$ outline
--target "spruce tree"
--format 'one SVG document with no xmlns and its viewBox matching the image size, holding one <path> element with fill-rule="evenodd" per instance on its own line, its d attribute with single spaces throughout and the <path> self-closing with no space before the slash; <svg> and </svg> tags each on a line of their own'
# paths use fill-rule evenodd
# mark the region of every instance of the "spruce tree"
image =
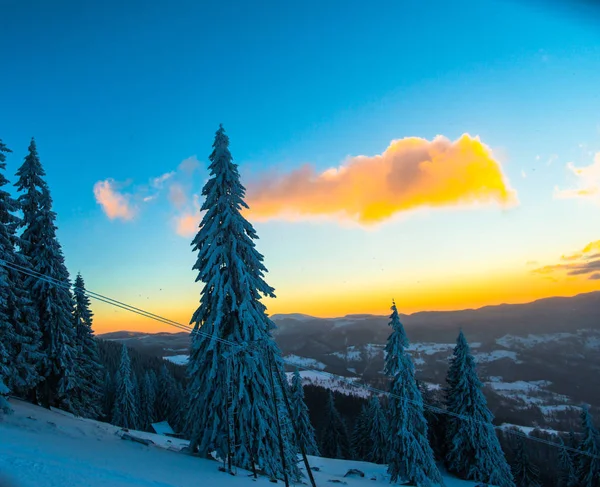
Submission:
<svg viewBox="0 0 600 487">
<path fill-rule="evenodd" d="M 95 419 L 99 417 L 101 412 L 103 387 L 103 367 L 100 360 L 99 353 L 93 330 L 93 314 L 90 308 L 90 300 L 86 294 L 85 283 L 80 273 L 78 273 L 74 285 L 75 308 L 73 316 L 77 339 L 77 362 L 79 381 L 77 390 L 78 396 L 78 413 L 84 416 Z"/>
<path fill-rule="evenodd" d="M 143 419 L 143 428 L 151 432 L 151 425 L 154 421 L 154 414 L 156 398 L 156 391 L 155 386 L 148 371 L 144 372 L 144 378 L 142 383 L 141 396 L 141 408 L 140 415 Z"/>
<path fill-rule="evenodd" d="M 383 464 L 387 463 L 388 449 L 389 424 L 378 397 L 373 396 L 370 401 L 368 410 L 369 442 L 370 450 L 367 456 L 368 461 L 378 464 Z"/>
<path fill-rule="evenodd" d="M 335 407 L 335 403 L 333 393 L 329 390 L 325 407 L 325 414 L 321 431 L 321 446 L 320 451 L 324 457 L 342 459 L 350 459 L 350 446 L 347 427 L 345 422 Z"/>
<path fill-rule="evenodd" d="M 137 429 L 138 413 L 136 406 L 132 373 L 129 355 L 127 347 L 123 344 L 120 365 L 116 377 L 116 381 L 115 399 L 112 417 L 112 424 L 129 429 Z"/>
<path fill-rule="evenodd" d="M 351 437 L 351 445 L 353 457 L 355 460 L 367 461 L 372 450 L 372 443 L 370 433 L 370 424 L 369 409 L 367 405 L 362 405 L 360 413 L 356 419 Z"/>
<path fill-rule="evenodd" d="M 15 251 L 20 240 L 16 233 L 20 220 L 14 213 L 19 209 L 18 202 L 13 199 L 9 193 L 2 188 L 10 183 L 4 174 L 6 168 L 5 153 L 11 152 L 0 139 L 0 308 L 0 367 L 4 368 L 6 386 L 18 394 L 28 397 L 40 380 L 37 369 L 42 357 L 39 350 L 40 334 L 38 320 L 30 298 L 30 291 L 25 285 L 25 273 L 29 268 L 26 259 Z"/>
<path fill-rule="evenodd" d="M 167 421 L 173 427 L 172 421 L 177 408 L 177 396 L 176 383 L 171 373 L 165 363 L 161 367 L 158 378 L 158 393 L 156 398 L 158 410 L 161 414 L 157 418 L 158 421 Z"/>
<path fill-rule="evenodd" d="M 573 463 L 572 455 L 570 453 L 566 448 L 563 439 L 559 435 L 558 440 L 560 446 L 558 454 L 560 476 L 559 481 L 559 487 L 577 487 L 577 477 L 575 467 Z"/>
<path fill-rule="evenodd" d="M 513 474 L 515 483 L 517 487 L 541 487 L 539 479 L 539 470 L 535 465 L 530 462 L 528 452 L 521 436 L 517 436 L 517 442 L 513 467 Z"/>
<path fill-rule="evenodd" d="M 298 446 L 302 445 L 307 455 L 319 456 L 319 451 L 316 440 L 315 431 L 309 417 L 309 411 L 304 400 L 304 391 L 301 377 L 298 370 L 296 369 L 292 378 L 289 397 L 291 410 L 291 421 L 293 421 L 297 435 L 296 441 Z"/>
<path fill-rule="evenodd" d="M 579 449 L 581 452 L 578 456 L 577 470 L 576 473 L 578 481 L 578 487 L 600 487 L 600 437 L 598 432 L 593 423 L 592 417 L 589 411 L 588 407 L 583 407 L 581 414 L 582 431 L 583 437 L 579 445 Z"/>
<path fill-rule="evenodd" d="M 56 237 L 56 215 L 52 210 L 52 201 L 49 189 L 44 179 L 45 173 L 40 162 L 35 142 L 32 138 L 28 154 L 17 173 L 18 179 L 16 186 L 21 193 L 17 200 L 24 217 L 20 225 L 24 229 L 19 242 L 20 250 L 27 260 L 32 270 L 43 278 L 29 276 L 25 277 L 25 288 L 31 289 L 31 297 L 38 317 L 42 335 L 42 350 L 44 358 L 40 365 L 40 370 L 43 380 L 38 387 L 38 396 L 45 407 L 55 406 L 73 410 L 71 396 L 78 386 L 75 343 L 76 334 L 72 319 L 74 304 L 70 289 L 69 275 L 64 260 L 62 249 Z"/>
<path fill-rule="evenodd" d="M 240 175 L 229 150 L 229 139 L 221 125 L 214 140 L 209 169 L 210 176 L 201 193 L 205 198 L 201 210 L 205 212 L 192 245 L 198 256 L 193 269 L 199 272 L 196 280 L 204 284 L 200 299 L 200 305 L 190 321 L 194 325 L 188 370 L 188 399 L 187 432 L 190 438 L 190 448 L 204 456 L 215 450 L 218 456 L 237 466 L 252 470 L 256 464 L 268 475 L 282 478 L 283 473 L 276 419 L 277 409 L 273 405 L 269 362 L 282 371 L 280 352 L 271 335 L 274 325 L 267 315 L 261 296 L 274 297 L 274 290 L 264 280 L 265 268 L 262 255 L 256 250 L 254 241 L 258 237 L 252 225 L 240 213 L 247 206 L 244 201 L 245 189 L 240 182 Z M 287 464 L 288 478 L 297 477 L 300 471 L 295 464 Z M 295 451 L 295 446 L 287 442 L 283 449 Z M 234 343 L 233 347 L 222 339 Z"/>
<path fill-rule="evenodd" d="M 409 344 L 404 328 L 400 321 L 395 302 L 391 308 L 390 324 L 392 331 L 386 346 L 385 373 L 391 378 L 389 411 L 390 413 L 388 469 L 392 483 L 406 481 L 419 487 L 443 483 L 441 475 L 434 461 L 434 455 L 428 441 L 428 429 L 424 414 L 422 398 L 414 376 L 414 366 L 411 358 L 406 350 Z"/>
<path fill-rule="evenodd" d="M 487 406 L 487 402 L 481 390 L 482 384 L 477 376 L 475 362 L 463 333 L 461 330 L 451 359 L 447 379 L 446 402 L 448 414 L 446 421 L 446 435 L 448 452 L 446 458 L 448 470 L 465 479 L 488 483 L 500 487 L 514 487 L 513 478 L 493 426 L 493 417 Z"/>
<path fill-rule="evenodd" d="M 425 408 L 425 418 L 428 424 L 429 442 L 433 450 L 437 460 L 441 460 L 445 457 L 444 418 L 442 414 L 438 411 L 442 409 L 442 406 L 433 393 L 424 382 L 417 380 L 418 386 L 422 396 Z M 434 408 L 437 408 L 437 412 Z"/>
</svg>

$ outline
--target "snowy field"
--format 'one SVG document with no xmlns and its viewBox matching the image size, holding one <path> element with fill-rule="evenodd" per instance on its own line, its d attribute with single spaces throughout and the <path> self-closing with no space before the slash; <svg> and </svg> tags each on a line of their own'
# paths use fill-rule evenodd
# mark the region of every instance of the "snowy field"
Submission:
<svg viewBox="0 0 600 487">
<path fill-rule="evenodd" d="M 47 410 L 21 401 L 10 400 L 15 412 L 0 419 L 0 487 L 199 487 L 235 487 L 255 485 L 273 486 L 265 477 L 254 481 L 248 477 L 248 472 L 238 471 L 237 477 L 218 471 L 219 463 L 187 455 L 179 451 L 187 442 L 149 433 L 129 432 L 133 436 L 149 439 L 155 443 L 148 446 L 121 439 L 123 432 L 120 428 L 105 423 L 77 418 L 65 413 Z M 362 487 L 377 485 L 390 485 L 385 467 L 368 463 L 309 457 L 311 465 L 319 470 L 313 473 L 318 486 L 339 485 Z M 476 484 L 445 477 L 445 487 L 472 487 Z M 344 477 L 349 469 L 358 469 L 364 473 L 364 477 Z"/>
</svg>

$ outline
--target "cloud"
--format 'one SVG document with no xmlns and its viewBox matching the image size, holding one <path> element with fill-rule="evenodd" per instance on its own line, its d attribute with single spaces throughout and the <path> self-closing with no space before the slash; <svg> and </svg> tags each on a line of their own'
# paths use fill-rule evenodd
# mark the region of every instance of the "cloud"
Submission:
<svg viewBox="0 0 600 487">
<path fill-rule="evenodd" d="M 169 186 L 169 200 L 176 208 L 181 209 L 187 202 L 187 196 L 185 191 L 182 185 L 177 183 L 174 183 Z"/>
<path fill-rule="evenodd" d="M 183 173 L 189 177 L 196 169 L 200 168 L 200 163 L 196 156 L 191 156 L 180 163 L 178 167 L 178 171 Z"/>
<path fill-rule="evenodd" d="M 521 170 L 521 177 L 524 179 L 528 178 L 527 177 L 527 172 L 526 174 L 525 170 Z"/>
<path fill-rule="evenodd" d="M 176 233 L 181 236 L 188 238 L 193 236 L 197 233 L 202 217 L 200 210 L 201 207 L 198 195 L 193 195 L 193 209 L 189 209 L 181 213 L 175 217 L 175 223 Z"/>
<path fill-rule="evenodd" d="M 155 188 L 160 189 L 163 187 L 164 183 L 175 175 L 175 171 L 171 171 L 160 176 L 152 179 L 151 181 L 151 185 Z"/>
<path fill-rule="evenodd" d="M 110 220 L 115 219 L 132 220 L 136 213 L 136 209 L 130 205 L 130 196 L 119 192 L 116 188 L 116 184 L 114 180 L 110 179 L 96 182 L 93 189 L 97 203 L 100 204 L 103 210 Z"/>
<path fill-rule="evenodd" d="M 518 204 L 516 192 L 511 188 L 499 162 L 495 159 L 490 149 L 477 138 L 466 134 L 453 142 L 441 135 L 430 141 L 415 137 L 392 141 L 388 148 L 380 155 L 351 157 L 341 166 L 318 173 L 311 167 L 306 165 L 283 175 L 267 174 L 248 185 L 249 216 L 257 221 L 273 218 L 298 219 L 326 217 L 353 221 L 365 225 L 382 222 L 400 213 L 427 207 L 455 207 L 497 205 L 506 208 Z"/>
<path fill-rule="evenodd" d="M 539 262 L 535 260 L 530 260 L 526 262 L 526 265 L 529 266 L 535 266 L 539 265 Z"/>
<path fill-rule="evenodd" d="M 600 280 L 600 273 L 596 273 L 591 275 L 589 277 L 590 280 Z"/>
<path fill-rule="evenodd" d="M 567 163 L 567 169 L 575 176 L 577 185 L 573 188 L 567 189 L 560 189 L 555 186 L 554 197 L 557 199 L 584 199 L 592 201 L 593 203 L 600 204 L 600 151 L 595 156 L 594 161 L 591 165 L 583 167 L 577 167 L 572 163 Z"/>
<path fill-rule="evenodd" d="M 531 271 L 532 273 L 544 276 L 560 273 L 570 276 L 592 275 L 600 270 L 600 255 L 598 251 L 600 248 L 600 240 L 589 243 L 581 251 L 566 255 L 561 256 L 560 260 L 566 263 L 550 265 L 537 268 Z M 597 279 L 590 276 L 589 279 Z"/>
</svg>

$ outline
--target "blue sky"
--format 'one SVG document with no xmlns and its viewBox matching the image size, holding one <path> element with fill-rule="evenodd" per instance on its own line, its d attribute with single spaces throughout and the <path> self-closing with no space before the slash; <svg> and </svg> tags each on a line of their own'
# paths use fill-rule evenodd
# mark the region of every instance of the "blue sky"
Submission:
<svg viewBox="0 0 600 487">
<path fill-rule="evenodd" d="M 545 264 L 600 238 L 596 229 L 599 207 L 588 200 L 553 198 L 554 187 L 567 188 L 577 183 L 566 168 L 568 161 L 579 167 L 590 166 L 600 148 L 600 32 L 594 24 L 557 8 L 540 9 L 539 4 L 463 0 L 452 2 L 144 2 L 0 1 L 5 19 L 0 35 L 0 136 L 14 152 L 8 162 L 11 177 L 24 156 L 30 137 L 35 135 L 58 213 L 59 236 L 72 274 L 81 270 L 91 289 L 184 321 L 193 311 L 199 291 L 191 271 L 194 260 L 188 241 L 173 230 L 176 211 L 164 192 L 129 221 L 109 220 L 94 197 L 94 184 L 110 179 L 122 193 L 133 195 L 155 178 L 175 170 L 182 161 L 196 155 L 201 167 L 187 183 L 187 208 L 201 188 L 214 132 L 222 121 L 231 139 L 231 149 L 245 180 L 276 170 L 281 174 L 311 163 L 318 173 L 340 165 L 350 156 L 382 154 L 394 139 L 442 135 L 453 141 L 466 132 L 489 146 L 520 201 L 516 209 L 425 209 L 369 229 L 330 222 L 273 220 L 256 222 L 272 283 L 278 290 L 281 304 L 270 303 L 269 310 L 343 315 L 340 294 L 357 297 L 363 288 L 376 288 L 382 299 L 365 298 L 363 310 L 386 312 L 393 291 L 397 299 L 424 274 L 432 286 L 427 293 L 468 276 L 511 270 L 531 259 Z M 434 297 L 405 304 L 409 310 L 437 308 Z M 97 320 L 130 319 L 99 307 Z M 467 290 L 464 299 L 455 299 L 456 306 L 470 305 Z M 331 292 L 313 285 L 317 280 Z"/>
</svg>

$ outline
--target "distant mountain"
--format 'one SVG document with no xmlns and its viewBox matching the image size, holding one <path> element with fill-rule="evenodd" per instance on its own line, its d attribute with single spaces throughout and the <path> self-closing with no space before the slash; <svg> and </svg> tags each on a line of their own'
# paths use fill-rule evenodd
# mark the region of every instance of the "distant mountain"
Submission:
<svg viewBox="0 0 600 487">
<path fill-rule="evenodd" d="M 401 317 L 411 343 L 410 348 L 419 378 L 436 387 L 443 384 L 447 368 L 447 360 L 452 351 L 459 328 L 464 331 L 473 349 L 481 376 L 486 384 L 488 397 L 493 397 L 498 410 L 535 410 L 537 422 L 546 423 L 569 415 L 568 405 L 584 402 L 600 407 L 600 389 L 589 385 L 597 383 L 600 364 L 600 291 L 567 298 L 548 298 L 525 304 L 489 306 L 478 309 L 442 312 L 421 312 Z M 383 368 L 383 348 L 389 334 L 388 317 L 364 314 L 349 315 L 339 318 L 323 319 L 301 314 L 280 314 L 271 316 L 277 326 L 274 335 L 286 359 L 301 366 L 333 373 L 384 387 Z M 115 340 L 180 363 L 189 350 L 189 334 L 115 332 L 99 336 L 107 340 Z"/>
</svg>

